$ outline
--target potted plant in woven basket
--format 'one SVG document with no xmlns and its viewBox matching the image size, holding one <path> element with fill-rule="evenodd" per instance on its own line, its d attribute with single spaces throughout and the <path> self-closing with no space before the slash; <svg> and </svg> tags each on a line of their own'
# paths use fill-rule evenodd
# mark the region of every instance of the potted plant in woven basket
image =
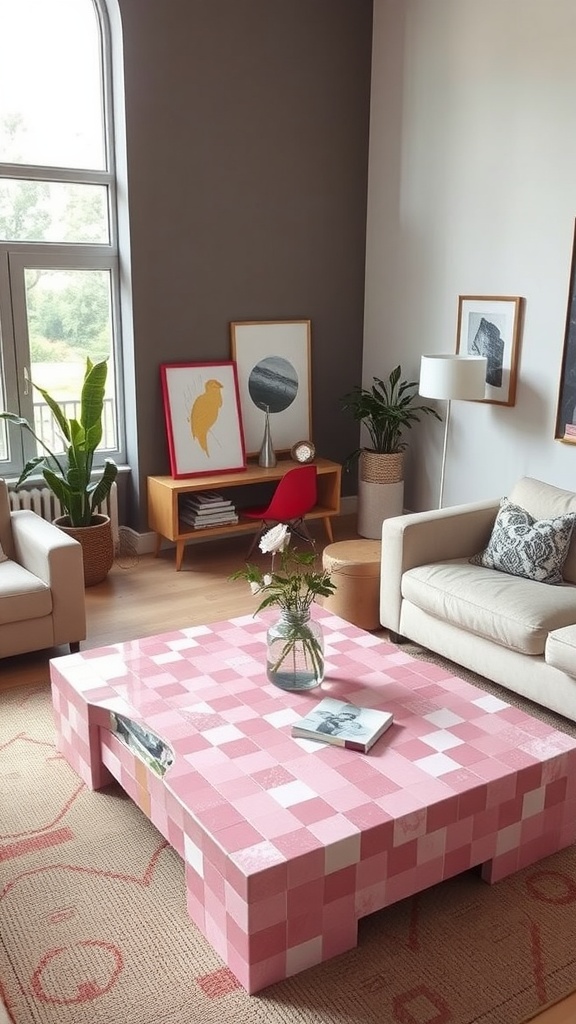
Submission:
<svg viewBox="0 0 576 1024">
<path fill-rule="evenodd" d="M 422 414 L 430 414 L 438 419 L 442 419 L 435 409 L 428 405 L 415 404 L 418 397 L 418 382 L 402 380 L 401 366 L 397 365 L 391 372 L 387 380 L 373 377 L 372 387 L 355 386 L 342 400 L 342 408 L 351 412 L 354 419 L 366 428 L 371 444 L 356 449 L 346 460 L 347 469 L 358 459 L 359 479 L 358 508 L 358 532 L 362 536 L 376 539 L 380 538 L 383 519 L 402 513 L 403 507 L 404 471 L 404 454 L 407 447 L 404 432 L 420 420 Z"/>
<path fill-rule="evenodd" d="M 103 434 L 103 412 L 107 371 L 107 360 L 94 364 L 88 357 L 81 391 L 79 419 L 68 418 L 61 407 L 47 391 L 32 383 L 49 407 L 64 440 L 65 452 L 57 455 L 48 448 L 26 419 L 12 413 L 0 413 L 0 418 L 31 433 L 47 454 L 34 457 L 27 462 L 16 484 L 16 488 L 40 469 L 47 485 L 54 494 L 64 511 L 63 515 L 54 520 L 55 524 L 80 542 L 83 552 L 85 586 L 91 586 L 104 580 L 114 561 L 114 548 L 110 517 L 99 513 L 98 506 L 107 498 L 118 471 L 116 464 L 110 459 L 106 459 L 99 479 L 92 479 L 93 458 Z"/>
</svg>

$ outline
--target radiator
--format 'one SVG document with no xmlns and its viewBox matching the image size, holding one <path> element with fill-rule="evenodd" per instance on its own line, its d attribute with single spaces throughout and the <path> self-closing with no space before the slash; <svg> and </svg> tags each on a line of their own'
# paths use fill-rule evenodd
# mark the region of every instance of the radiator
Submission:
<svg viewBox="0 0 576 1024">
<path fill-rule="evenodd" d="M 62 509 L 59 501 L 48 487 L 28 489 L 9 490 L 11 510 L 27 509 L 32 510 L 46 520 L 50 521 L 62 515 Z M 114 544 L 119 545 L 119 525 L 117 484 L 113 483 L 108 497 L 98 508 L 98 513 L 110 516 Z"/>
</svg>

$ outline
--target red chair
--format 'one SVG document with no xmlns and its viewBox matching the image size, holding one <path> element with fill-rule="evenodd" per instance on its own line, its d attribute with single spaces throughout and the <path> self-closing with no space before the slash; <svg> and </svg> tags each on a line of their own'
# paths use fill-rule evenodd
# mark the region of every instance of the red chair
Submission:
<svg viewBox="0 0 576 1024">
<path fill-rule="evenodd" d="M 255 536 L 248 552 L 249 557 L 265 530 L 278 523 L 285 523 L 291 532 L 314 545 L 314 542 L 305 523 L 304 516 L 317 504 L 317 469 L 315 465 L 306 465 L 289 470 L 280 480 L 268 505 L 243 509 L 241 514 L 249 519 L 261 520 L 260 530 Z"/>
</svg>

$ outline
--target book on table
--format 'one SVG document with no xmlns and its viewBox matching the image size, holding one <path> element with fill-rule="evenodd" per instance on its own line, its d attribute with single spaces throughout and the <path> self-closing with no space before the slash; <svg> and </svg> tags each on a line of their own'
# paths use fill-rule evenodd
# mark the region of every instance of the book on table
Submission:
<svg viewBox="0 0 576 1024">
<path fill-rule="evenodd" d="M 390 726 L 393 721 L 392 713 L 372 708 L 362 707 L 333 698 L 325 698 L 305 716 L 292 725 L 292 736 L 319 741 L 366 753 Z"/>
</svg>

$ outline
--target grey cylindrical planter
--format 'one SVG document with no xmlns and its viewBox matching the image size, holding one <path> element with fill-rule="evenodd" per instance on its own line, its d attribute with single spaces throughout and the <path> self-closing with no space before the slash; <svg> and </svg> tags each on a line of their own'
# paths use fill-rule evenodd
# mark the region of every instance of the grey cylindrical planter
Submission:
<svg viewBox="0 0 576 1024">
<path fill-rule="evenodd" d="M 371 483 L 359 479 L 357 530 L 360 536 L 372 539 L 381 539 L 382 524 L 385 519 L 402 514 L 403 508 L 404 481 L 389 484 Z"/>
</svg>

